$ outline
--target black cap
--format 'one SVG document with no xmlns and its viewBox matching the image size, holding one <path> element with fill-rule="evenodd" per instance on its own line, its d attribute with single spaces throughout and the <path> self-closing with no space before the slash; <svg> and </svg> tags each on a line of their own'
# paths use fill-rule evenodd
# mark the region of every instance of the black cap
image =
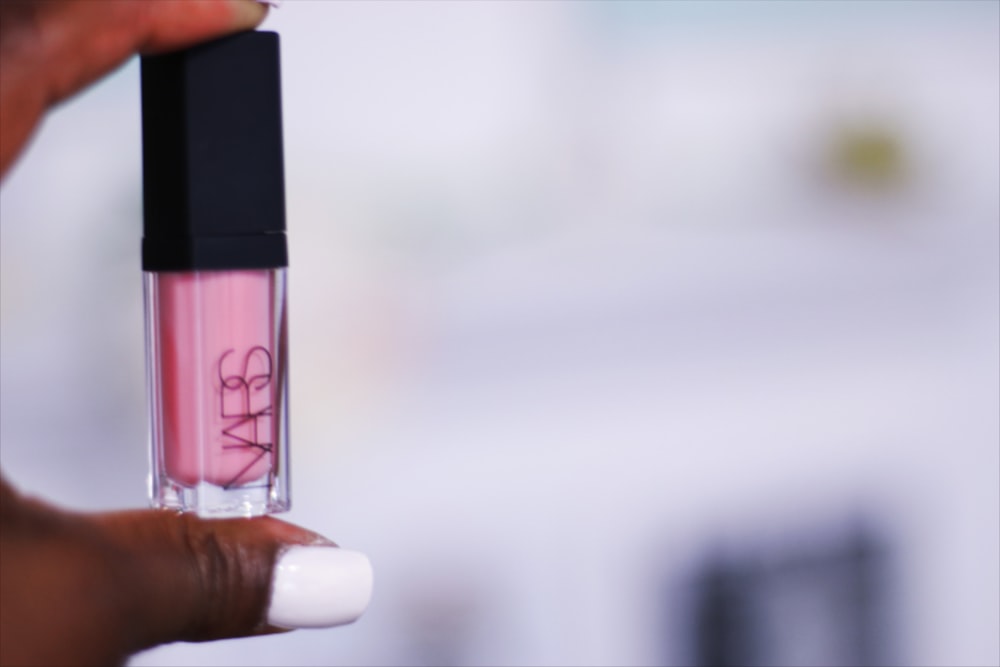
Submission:
<svg viewBox="0 0 1000 667">
<path fill-rule="evenodd" d="M 270 32 L 246 32 L 177 52 L 141 58 L 144 213 L 143 270 L 170 271 L 270 268 L 287 266 L 278 34 Z"/>
</svg>

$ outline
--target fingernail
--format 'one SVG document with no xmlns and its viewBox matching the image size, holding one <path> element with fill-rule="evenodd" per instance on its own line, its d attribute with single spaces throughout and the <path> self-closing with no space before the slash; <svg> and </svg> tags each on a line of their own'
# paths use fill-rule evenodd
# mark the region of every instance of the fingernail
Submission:
<svg viewBox="0 0 1000 667">
<path fill-rule="evenodd" d="M 269 625 L 288 629 L 330 627 L 350 623 L 358 619 L 368 606 L 372 590 L 372 569 L 368 559 L 363 553 L 326 546 L 291 546 L 281 554 L 275 567 L 271 598 L 267 619 Z"/>
<path fill-rule="evenodd" d="M 252 29 L 259 25 L 267 16 L 268 8 L 265 3 L 259 1 L 237 0 L 230 0 L 231 5 L 234 13 L 234 28 Z"/>
</svg>

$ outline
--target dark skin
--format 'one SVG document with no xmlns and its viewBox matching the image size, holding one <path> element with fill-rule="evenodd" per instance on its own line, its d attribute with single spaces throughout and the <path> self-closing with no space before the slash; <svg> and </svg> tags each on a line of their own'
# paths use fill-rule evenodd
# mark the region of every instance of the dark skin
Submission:
<svg viewBox="0 0 1000 667">
<path fill-rule="evenodd" d="M 276 555 L 285 545 L 330 543 L 312 532 L 272 518 L 209 520 L 164 511 L 144 510 L 92 515 L 64 511 L 18 493 L 5 479 L 0 479 L 0 665 L 118 665 L 138 650 L 173 641 L 200 641 L 276 632 L 264 623 Z M 0 175 L 6 174 L 29 140 L 47 109 L 89 85 L 135 54 L 168 51 L 259 25 L 267 8 L 250 0 L 0 0 Z"/>
</svg>

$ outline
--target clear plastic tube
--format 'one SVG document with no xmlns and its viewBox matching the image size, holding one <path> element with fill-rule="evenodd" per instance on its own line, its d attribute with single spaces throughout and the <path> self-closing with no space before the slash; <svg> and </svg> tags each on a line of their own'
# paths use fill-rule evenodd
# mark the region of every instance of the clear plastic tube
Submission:
<svg viewBox="0 0 1000 667">
<path fill-rule="evenodd" d="M 195 512 L 203 516 L 255 516 L 289 509 L 287 430 L 287 354 L 285 268 L 273 269 L 144 273 L 151 467 L 150 495 L 153 506 Z"/>
</svg>

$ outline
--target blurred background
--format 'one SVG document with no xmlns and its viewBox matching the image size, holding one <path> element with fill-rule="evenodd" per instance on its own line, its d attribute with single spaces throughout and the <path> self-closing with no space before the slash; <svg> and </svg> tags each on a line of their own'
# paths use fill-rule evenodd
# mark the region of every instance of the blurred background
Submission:
<svg viewBox="0 0 1000 667">
<path fill-rule="evenodd" d="M 369 613 L 350 628 L 199 645 L 172 645 L 138 655 L 131 665 L 997 665 L 1000 661 L 1000 8 L 997 2 L 287 2 L 263 26 L 282 34 L 290 255 L 293 520 L 372 556 L 377 586 Z M 143 506 L 147 473 L 140 271 L 141 181 L 138 64 L 134 62 L 53 113 L 0 192 L 2 467 L 21 489 L 82 510 Z"/>
</svg>

